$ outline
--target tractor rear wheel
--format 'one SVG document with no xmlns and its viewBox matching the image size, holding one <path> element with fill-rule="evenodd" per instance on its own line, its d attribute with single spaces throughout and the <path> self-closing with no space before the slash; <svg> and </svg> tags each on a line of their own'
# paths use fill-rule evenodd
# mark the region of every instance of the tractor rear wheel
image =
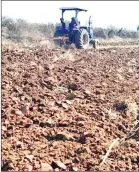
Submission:
<svg viewBox="0 0 139 172">
<path fill-rule="evenodd" d="M 88 48 L 89 44 L 89 35 L 86 29 L 81 29 L 77 31 L 76 30 L 75 37 L 75 43 L 76 47 L 80 49 L 84 49 Z"/>
</svg>

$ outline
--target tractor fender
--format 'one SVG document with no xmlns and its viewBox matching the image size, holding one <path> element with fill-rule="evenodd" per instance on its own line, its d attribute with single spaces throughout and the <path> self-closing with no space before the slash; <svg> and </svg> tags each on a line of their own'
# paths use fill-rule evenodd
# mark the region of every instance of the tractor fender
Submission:
<svg viewBox="0 0 139 172">
<path fill-rule="evenodd" d="M 88 30 L 88 27 L 86 26 L 80 26 L 79 29 L 84 29 Z"/>
</svg>

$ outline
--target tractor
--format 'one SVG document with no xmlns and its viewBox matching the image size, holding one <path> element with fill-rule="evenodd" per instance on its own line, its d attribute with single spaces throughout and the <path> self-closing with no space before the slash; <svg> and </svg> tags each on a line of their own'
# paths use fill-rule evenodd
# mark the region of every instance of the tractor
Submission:
<svg viewBox="0 0 139 172">
<path fill-rule="evenodd" d="M 93 45 L 94 48 L 96 48 L 95 40 L 93 40 L 93 29 L 91 25 L 92 25 L 91 16 L 89 17 L 88 26 L 81 26 L 79 21 L 78 18 L 78 13 L 83 11 L 86 12 L 88 11 L 86 9 L 76 8 L 60 8 L 60 9 L 62 12 L 62 17 L 60 18 L 61 24 L 60 26 L 57 26 L 54 34 L 54 40 L 60 40 L 60 45 L 65 44 L 75 44 L 75 46 L 79 49 L 87 49 L 89 46 L 89 44 Z M 75 17 L 70 18 L 72 19 L 68 26 L 66 26 L 64 19 L 64 15 L 65 11 L 75 11 Z"/>
</svg>

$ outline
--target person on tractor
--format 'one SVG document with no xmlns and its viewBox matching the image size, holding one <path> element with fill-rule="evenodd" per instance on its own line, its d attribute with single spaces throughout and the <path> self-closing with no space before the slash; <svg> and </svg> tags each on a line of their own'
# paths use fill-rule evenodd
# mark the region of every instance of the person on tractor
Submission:
<svg viewBox="0 0 139 172">
<path fill-rule="evenodd" d="M 62 32 L 64 32 L 65 34 L 66 30 L 66 25 L 63 18 L 60 18 L 61 23 L 62 27 Z"/>
<path fill-rule="evenodd" d="M 75 26 L 77 26 L 76 20 L 73 16 L 71 19 L 71 22 L 69 24 L 69 30 L 72 31 Z"/>
<path fill-rule="evenodd" d="M 72 16 L 71 21 L 69 24 L 69 39 L 72 43 L 72 40 L 73 28 L 79 24 L 77 24 L 77 20 L 74 16 L 73 18 Z"/>
<path fill-rule="evenodd" d="M 65 28 L 66 25 L 63 18 L 60 18 L 61 23 L 63 28 Z"/>
</svg>

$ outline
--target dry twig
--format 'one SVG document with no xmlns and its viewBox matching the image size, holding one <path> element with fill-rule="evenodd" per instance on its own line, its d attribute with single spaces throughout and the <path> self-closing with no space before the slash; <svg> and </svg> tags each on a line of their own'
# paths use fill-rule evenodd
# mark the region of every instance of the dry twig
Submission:
<svg viewBox="0 0 139 172">
<path fill-rule="evenodd" d="M 99 166 L 102 166 L 105 162 L 109 155 L 113 147 L 119 140 L 119 138 L 115 139 L 109 147 L 109 148 L 103 159 L 103 161 L 101 162 Z"/>
</svg>

